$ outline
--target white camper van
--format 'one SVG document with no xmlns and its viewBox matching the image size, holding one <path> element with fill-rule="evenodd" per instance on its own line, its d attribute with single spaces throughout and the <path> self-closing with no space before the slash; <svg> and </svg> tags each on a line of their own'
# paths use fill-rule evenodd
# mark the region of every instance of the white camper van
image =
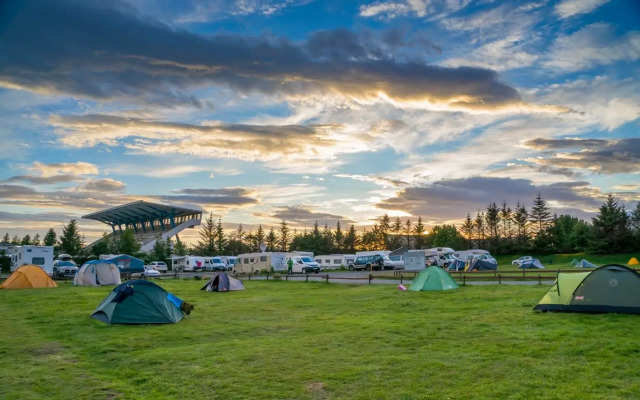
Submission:
<svg viewBox="0 0 640 400">
<path fill-rule="evenodd" d="M 205 257 L 203 269 L 205 271 L 226 271 L 227 269 L 226 261 L 222 259 L 222 257 L 219 256 L 215 257 Z"/>
<path fill-rule="evenodd" d="M 273 252 L 267 252 L 263 253 L 247 253 L 238 255 L 233 266 L 232 271 L 239 274 L 254 274 L 264 270 L 270 271 L 272 269 L 276 272 L 284 272 L 286 267 L 285 257 L 285 253 Z"/>
<path fill-rule="evenodd" d="M 6 255 L 11 259 L 10 268 L 11 272 L 24 265 L 36 265 L 43 269 L 49 276 L 53 276 L 54 246 L 18 245 L 9 245 L 7 246 L 2 246 L 1 249 L 5 250 Z"/>
<path fill-rule="evenodd" d="M 237 257 L 233 256 L 223 256 L 225 257 L 221 257 L 225 263 L 227 272 L 228 271 L 231 271 L 233 268 L 235 264 Z"/>
<path fill-rule="evenodd" d="M 454 256 L 455 252 L 453 249 L 445 247 L 438 247 L 425 250 L 426 262 L 430 265 L 436 265 L 442 268 L 447 268 L 454 260 Z"/>
<path fill-rule="evenodd" d="M 318 262 L 314 261 L 312 252 L 294 252 L 285 254 L 285 259 L 288 264 L 289 259 L 293 261 L 292 272 L 295 273 L 301 273 L 305 274 L 311 272 L 320 273 L 320 267 Z"/>
<path fill-rule="evenodd" d="M 347 267 L 355 262 L 355 255 L 351 254 L 333 254 L 329 255 L 320 255 L 313 258 L 319 265 L 322 270 L 329 269 L 337 269 L 341 267 Z"/>
<path fill-rule="evenodd" d="M 172 256 L 172 270 L 179 272 L 195 272 L 202 271 L 204 267 L 205 263 L 205 257 L 187 256 Z"/>
</svg>

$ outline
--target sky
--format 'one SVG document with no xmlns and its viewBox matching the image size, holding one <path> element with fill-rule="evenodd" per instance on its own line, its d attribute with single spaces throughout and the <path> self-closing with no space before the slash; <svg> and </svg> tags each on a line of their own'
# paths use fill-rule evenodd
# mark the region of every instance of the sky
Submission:
<svg viewBox="0 0 640 400">
<path fill-rule="evenodd" d="M 321 1 L 297 0 L 15 0 L 0 4 L 0 234 L 43 236 L 50 227 L 59 232 L 73 217 L 89 243 L 111 227 L 79 217 L 99 210 L 139 200 L 198 208 L 221 219 L 228 229 L 277 226 L 284 219 L 297 230 L 318 224 L 367 227 L 383 214 L 416 221 L 419 216 L 427 226 L 457 223 L 493 202 L 531 205 L 538 192 L 556 214 L 568 214 L 589 220 L 610 193 L 630 209 L 640 200 L 640 4 L 637 0 L 479 1 L 461 0 Z"/>
</svg>

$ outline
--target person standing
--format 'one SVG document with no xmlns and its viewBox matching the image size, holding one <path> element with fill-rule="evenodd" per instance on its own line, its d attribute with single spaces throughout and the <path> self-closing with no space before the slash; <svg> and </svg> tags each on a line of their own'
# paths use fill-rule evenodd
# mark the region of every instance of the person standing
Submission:
<svg viewBox="0 0 640 400">
<path fill-rule="evenodd" d="M 287 260 L 288 275 L 292 275 L 293 261 L 290 257 L 288 261 Z"/>
</svg>

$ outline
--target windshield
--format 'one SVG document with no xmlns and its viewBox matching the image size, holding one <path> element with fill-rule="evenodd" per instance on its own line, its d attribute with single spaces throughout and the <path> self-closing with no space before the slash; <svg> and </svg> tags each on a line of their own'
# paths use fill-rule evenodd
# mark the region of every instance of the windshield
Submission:
<svg viewBox="0 0 640 400">
<path fill-rule="evenodd" d="M 227 260 L 229 264 L 234 265 L 236 261 L 236 259 L 229 259 Z"/>
<path fill-rule="evenodd" d="M 307 263 L 312 262 L 314 262 L 314 260 L 309 257 L 301 257 L 301 259 L 302 261 Z"/>
<path fill-rule="evenodd" d="M 212 263 L 223 263 L 221 259 L 219 258 L 212 258 Z"/>
<path fill-rule="evenodd" d="M 383 260 L 387 261 L 391 261 L 389 257 L 388 256 L 388 255 L 383 254 L 382 256 Z"/>
</svg>

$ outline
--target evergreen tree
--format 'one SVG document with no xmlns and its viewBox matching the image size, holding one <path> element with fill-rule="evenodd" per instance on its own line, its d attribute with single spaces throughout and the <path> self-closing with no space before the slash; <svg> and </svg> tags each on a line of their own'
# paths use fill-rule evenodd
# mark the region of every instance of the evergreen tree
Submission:
<svg viewBox="0 0 640 400">
<path fill-rule="evenodd" d="M 269 232 L 266 238 L 267 251 L 276 251 L 277 245 L 277 236 L 273 227 L 270 227 Z"/>
<path fill-rule="evenodd" d="M 43 245 L 46 246 L 55 246 L 57 243 L 57 236 L 53 228 L 50 228 L 45 236 L 43 240 Z"/>
<path fill-rule="evenodd" d="M 424 238 L 425 228 L 420 215 L 413 229 L 414 236 L 415 238 L 414 242 L 415 244 L 415 248 L 420 249 L 422 248 L 424 242 Z"/>
<path fill-rule="evenodd" d="M 612 253 L 623 252 L 629 248 L 632 242 L 629 227 L 629 218 L 626 212 L 624 205 L 620 205 L 610 193 L 605 203 L 599 208 L 599 213 L 592 219 L 593 231 L 593 240 L 590 247 L 594 252 L 601 253 Z"/>
<path fill-rule="evenodd" d="M 636 206 L 629 216 L 631 233 L 633 237 L 634 242 L 632 248 L 636 250 L 640 250 L 640 201 L 636 202 Z"/>
<path fill-rule="evenodd" d="M 260 224 L 256 233 L 255 236 L 256 241 L 258 245 L 258 251 L 259 249 L 260 244 L 264 244 L 266 245 L 265 241 L 266 239 L 266 235 L 263 228 L 262 229 L 262 225 Z"/>
<path fill-rule="evenodd" d="M 35 246 L 39 246 L 41 241 L 40 240 L 40 235 L 38 234 L 36 234 L 33 239 L 32 238 L 31 244 Z"/>
<path fill-rule="evenodd" d="M 342 253 L 343 249 L 343 245 L 345 237 L 344 233 L 343 233 L 341 228 L 340 221 L 337 221 L 336 226 L 336 230 L 334 235 L 335 241 L 335 248 L 338 253 Z"/>
<path fill-rule="evenodd" d="M 344 250 L 350 253 L 355 253 L 357 248 L 358 248 L 359 244 L 358 236 L 354 225 L 350 225 L 350 226 L 345 236 L 344 243 Z"/>
<path fill-rule="evenodd" d="M 103 254 L 111 254 L 111 247 L 109 237 L 106 233 L 103 233 L 101 240 L 94 244 L 91 248 L 91 254 L 98 258 Z"/>
<path fill-rule="evenodd" d="M 377 230 L 376 232 L 379 236 L 380 243 L 381 249 L 389 249 L 389 232 L 391 228 L 389 215 L 385 213 L 380 219 L 377 225 Z"/>
<path fill-rule="evenodd" d="M 412 223 L 410 219 L 407 219 L 404 225 L 404 233 L 406 240 L 406 246 L 407 248 L 411 248 L 411 239 L 412 227 Z"/>
<path fill-rule="evenodd" d="M 550 211 L 545 202 L 542 198 L 541 193 L 538 193 L 533 203 L 529 216 L 531 224 L 534 228 L 535 233 L 538 234 L 545 231 L 545 230 L 550 224 L 552 220 Z"/>
<path fill-rule="evenodd" d="M 329 254 L 333 252 L 334 245 L 334 241 L 333 234 L 329 228 L 326 221 L 322 233 L 322 240 L 321 244 L 322 244 L 321 248 L 318 253 L 313 254 Z"/>
<path fill-rule="evenodd" d="M 511 226 L 512 218 L 512 211 L 510 207 L 504 199 L 500 211 L 500 216 L 502 223 L 502 236 L 505 238 L 511 238 L 513 234 Z"/>
<path fill-rule="evenodd" d="M 175 239 L 175 244 L 173 247 L 173 254 L 179 256 L 184 256 L 188 254 L 188 250 L 184 243 L 180 240 L 180 239 L 176 234 Z"/>
<path fill-rule="evenodd" d="M 20 244 L 23 245 L 31 245 L 31 239 L 30 235 L 26 234 L 22 239 Z"/>
<path fill-rule="evenodd" d="M 473 240 L 474 232 L 474 224 L 472 219 L 471 218 L 469 213 L 468 213 L 464 223 L 463 223 L 462 227 L 462 231 L 466 239 L 466 247 L 469 249 L 473 247 L 472 240 Z"/>
<path fill-rule="evenodd" d="M 516 226 L 516 231 L 517 239 L 520 251 L 524 251 L 529 240 L 528 225 L 529 217 L 528 212 L 524 204 L 521 205 L 518 200 L 516 207 L 513 218 L 514 222 Z"/>
<path fill-rule="evenodd" d="M 396 217 L 390 229 L 391 233 L 393 234 L 390 239 L 389 244 L 389 249 L 395 250 L 403 246 L 403 239 L 401 235 L 402 230 L 403 226 L 402 222 L 399 217 Z"/>
<path fill-rule="evenodd" d="M 486 233 L 485 221 L 484 214 L 478 210 L 474 222 L 474 228 L 476 233 L 476 237 L 480 247 L 484 247 L 485 243 Z"/>
<path fill-rule="evenodd" d="M 214 218 L 211 212 L 209 216 L 205 221 L 201 228 L 199 233 L 200 239 L 197 245 L 197 254 L 207 256 L 212 256 L 216 254 L 216 241 L 217 231 Z"/>
<path fill-rule="evenodd" d="M 75 219 L 72 219 L 69 224 L 63 227 L 62 234 L 60 237 L 60 252 L 62 253 L 71 255 L 73 257 L 80 255 L 83 245 L 82 238 L 79 233 L 77 223 Z"/>
<path fill-rule="evenodd" d="M 165 261 L 167 252 L 167 247 L 170 247 L 170 242 L 162 240 L 162 238 L 158 238 L 154 245 L 154 246 L 150 252 L 150 255 L 153 261 Z"/>
<path fill-rule="evenodd" d="M 9 232 L 6 232 L 4 237 L 3 238 L 2 243 L 10 243 L 10 237 L 8 233 Z"/>
<path fill-rule="evenodd" d="M 118 246 L 118 250 L 120 254 L 126 254 L 134 256 L 140 251 L 141 246 L 136 240 L 134 231 L 131 229 L 127 229 L 119 236 Z"/>
<path fill-rule="evenodd" d="M 11 244 L 15 245 L 19 245 L 21 241 L 17 234 L 15 234 L 12 239 L 11 242 Z"/>
<path fill-rule="evenodd" d="M 280 225 L 280 238 L 279 236 L 280 247 L 282 251 L 287 252 L 288 250 L 288 246 L 290 239 L 290 235 L 289 237 L 290 231 L 288 225 L 285 220 L 282 220 L 281 224 Z"/>
<path fill-rule="evenodd" d="M 216 235 L 216 243 L 217 255 L 221 255 L 225 253 L 227 249 L 226 248 L 228 242 L 225 236 L 224 231 L 222 226 L 221 217 L 220 217 L 217 224 L 215 233 Z"/>
<path fill-rule="evenodd" d="M 488 250 L 493 253 L 497 252 L 498 248 L 499 240 L 500 211 L 500 210 L 495 202 L 488 205 L 485 215 L 486 229 L 488 233 L 489 238 L 488 243 Z"/>
</svg>

